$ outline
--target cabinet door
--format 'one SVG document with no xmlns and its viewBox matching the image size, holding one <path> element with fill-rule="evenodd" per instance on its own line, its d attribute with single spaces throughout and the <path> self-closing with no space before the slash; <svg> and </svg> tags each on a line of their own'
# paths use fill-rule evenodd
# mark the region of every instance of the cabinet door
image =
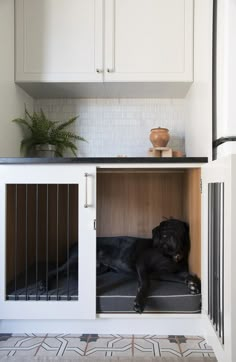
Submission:
<svg viewBox="0 0 236 362">
<path fill-rule="evenodd" d="M 236 315 L 235 310 L 236 296 L 234 276 L 236 272 L 236 266 L 235 259 L 236 253 L 235 240 L 236 192 L 235 188 L 236 182 L 236 156 L 234 155 L 223 159 L 214 161 L 202 167 L 202 238 L 203 242 L 202 249 L 203 291 L 202 289 L 203 301 L 202 311 L 205 315 L 206 325 L 206 330 L 209 343 L 214 349 L 218 361 L 222 362 L 226 361 L 233 362 L 236 357 L 236 350 L 234 340 L 236 325 L 235 326 Z"/>
<path fill-rule="evenodd" d="M 95 319 L 96 307 L 96 233 L 94 225 L 96 214 L 96 170 L 94 166 L 56 165 L 43 165 L 0 165 L 0 172 L 0 220 L 1 224 L 0 283 L 0 319 Z"/>
<path fill-rule="evenodd" d="M 16 0 L 16 81 L 59 82 L 92 81 L 101 81 L 103 75 L 101 72 L 103 67 L 102 50 L 103 35 L 102 15 L 103 11 L 102 0 Z"/>
<path fill-rule="evenodd" d="M 193 0 L 105 0 L 105 81 L 193 81 Z"/>
</svg>

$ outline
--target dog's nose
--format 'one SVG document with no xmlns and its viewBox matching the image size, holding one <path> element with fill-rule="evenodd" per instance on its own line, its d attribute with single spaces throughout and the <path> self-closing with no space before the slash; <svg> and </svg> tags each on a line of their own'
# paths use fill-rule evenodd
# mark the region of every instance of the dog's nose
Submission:
<svg viewBox="0 0 236 362">
<path fill-rule="evenodd" d="M 181 259 L 181 255 L 180 254 L 176 254 L 174 257 L 174 260 L 177 264 Z"/>
</svg>

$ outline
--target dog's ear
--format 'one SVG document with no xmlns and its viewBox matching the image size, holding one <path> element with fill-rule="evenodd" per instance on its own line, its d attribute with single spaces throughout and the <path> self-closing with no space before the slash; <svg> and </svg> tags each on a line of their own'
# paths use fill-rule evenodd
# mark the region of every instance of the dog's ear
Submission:
<svg viewBox="0 0 236 362">
<path fill-rule="evenodd" d="M 184 246 L 185 256 L 187 259 L 190 251 L 190 239 L 189 224 L 185 222 L 183 222 L 184 224 L 185 231 Z"/>
<path fill-rule="evenodd" d="M 190 228 L 188 223 L 186 222 L 184 222 L 185 230 L 185 232 L 188 238 L 190 238 Z"/>
<path fill-rule="evenodd" d="M 185 227 L 186 231 L 189 232 L 189 224 L 187 222 L 183 222 Z"/>
<path fill-rule="evenodd" d="M 153 247 L 155 247 L 159 245 L 160 237 L 160 226 L 156 226 L 158 227 L 155 227 L 152 231 Z"/>
</svg>

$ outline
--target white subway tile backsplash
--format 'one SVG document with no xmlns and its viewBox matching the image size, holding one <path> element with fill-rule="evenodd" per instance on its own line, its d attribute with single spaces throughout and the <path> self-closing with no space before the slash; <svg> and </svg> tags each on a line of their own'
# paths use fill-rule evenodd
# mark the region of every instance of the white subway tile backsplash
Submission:
<svg viewBox="0 0 236 362">
<path fill-rule="evenodd" d="M 119 154 L 130 156 L 146 156 L 149 148 L 152 146 L 149 140 L 150 129 L 156 127 L 165 127 L 169 129 L 171 137 L 168 145 L 177 150 L 185 151 L 185 99 L 39 99 L 35 101 L 35 111 L 39 111 L 41 107 L 47 116 L 54 120 L 64 121 L 76 115 L 79 115 L 73 130 L 86 139 L 89 142 L 79 142 L 78 145 L 79 150 L 78 155 L 83 157 L 116 156 Z"/>
</svg>

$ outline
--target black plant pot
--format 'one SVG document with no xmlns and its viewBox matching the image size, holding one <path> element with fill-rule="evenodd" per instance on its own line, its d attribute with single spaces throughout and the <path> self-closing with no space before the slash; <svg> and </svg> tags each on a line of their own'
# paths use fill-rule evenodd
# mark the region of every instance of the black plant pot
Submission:
<svg viewBox="0 0 236 362">
<path fill-rule="evenodd" d="M 40 144 L 35 146 L 33 154 L 34 154 L 34 157 L 45 158 L 51 158 L 56 157 L 56 146 L 49 144 Z"/>
</svg>

